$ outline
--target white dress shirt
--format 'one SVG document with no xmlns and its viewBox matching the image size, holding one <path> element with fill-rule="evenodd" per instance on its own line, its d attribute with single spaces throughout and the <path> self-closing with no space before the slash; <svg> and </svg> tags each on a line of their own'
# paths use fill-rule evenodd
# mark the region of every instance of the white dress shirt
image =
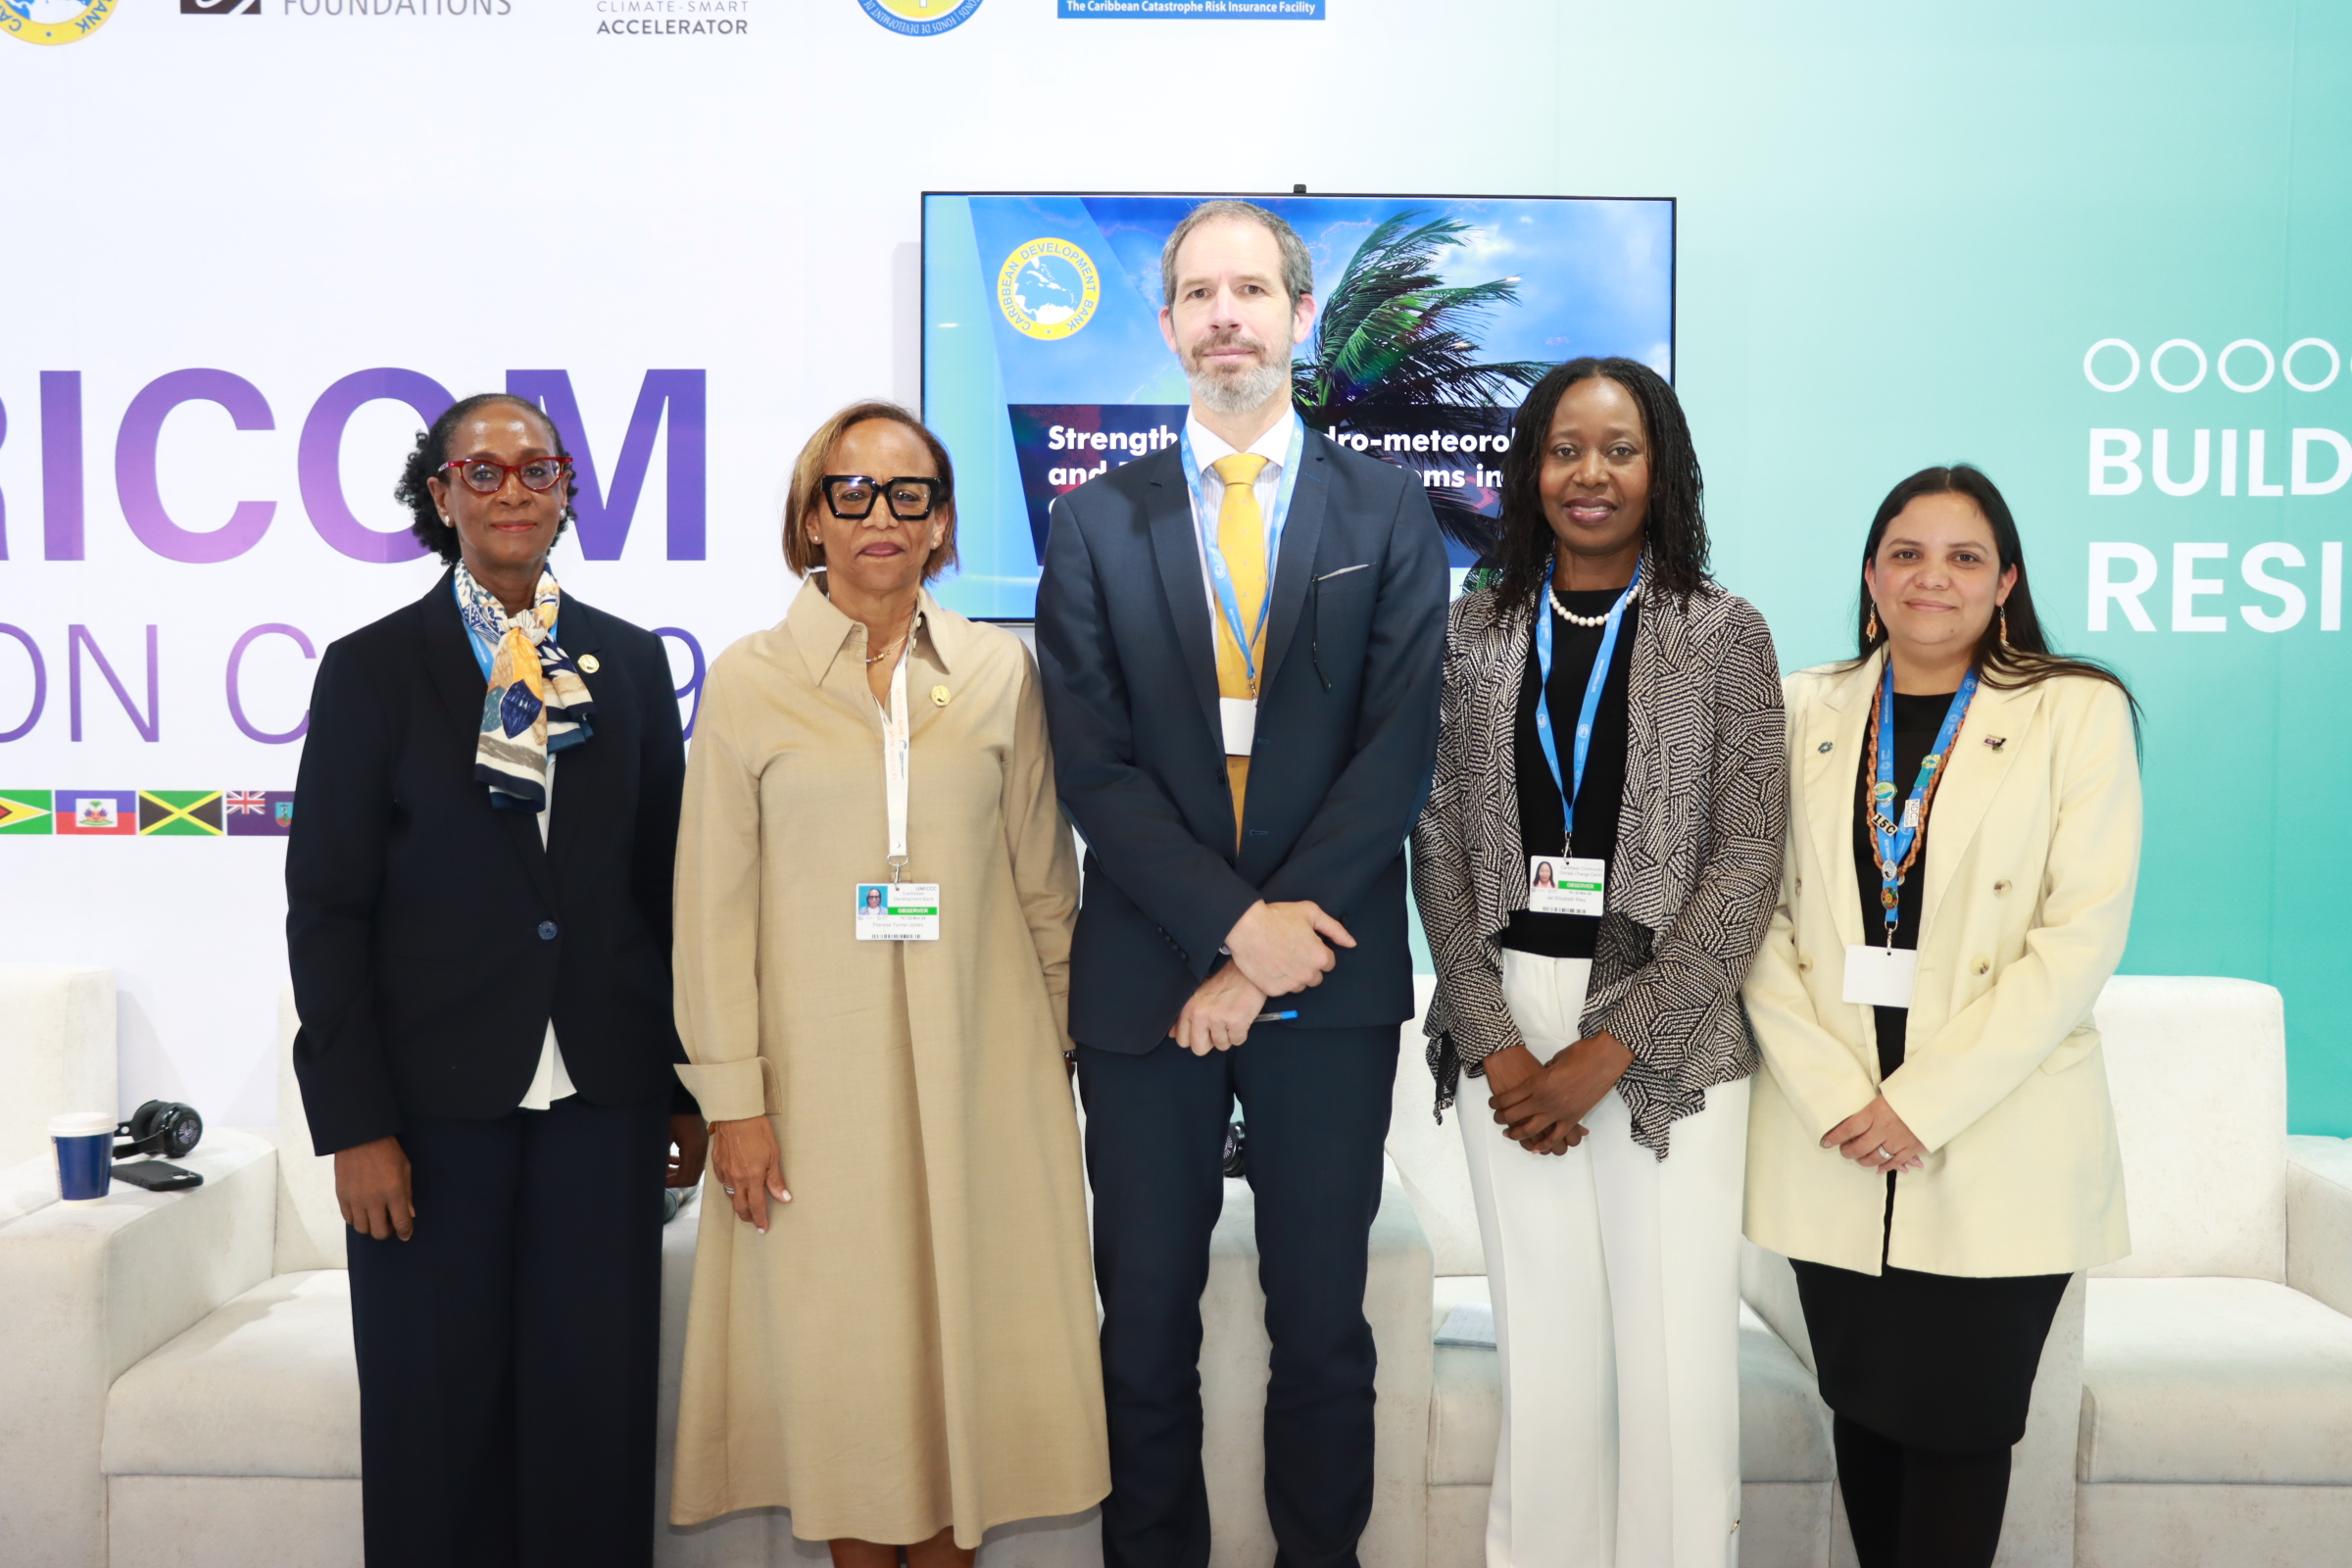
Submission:
<svg viewBox="0 0 2352 1568">
<path fill-rule="evenodd" d="M 1238 451 L 1203 425 L 1196 416 L 1188 413 L 1186 427 L 1194 456 L 1200 466 L 1198 494 L 1200 514 L 1195 517 L 1197 548 L 1200 554 L 1203 588 L 1213 626 L 1222 613 L 1210 573 L 1205 540 L 1217 527 L 1226 485 L 1213 465 Z M 1246 450 L 1268 460 L 1252 484 L 1265 529 L 1271 541 L 1276 502 L 1294 429 L 1300 422 L 1295 407 Z M 1265 585 L 1270 596 L 1275 563 L 1269 551 Z"/>
<path fill-rule="evenodd" d="M 517 1107 L 527 1110 L 546 1110 L 556 1102 L 578 1092 L 569 1077 L 559 1046 L 551 1017 L 545 1034 L 542 1053 L 533 1078 Z M 536 820 L 544 851 L 547 844 L 552 814 L 554 778 L 558 758 L 552 753 L 546 759 L 544 806 Z"/>
</svg>

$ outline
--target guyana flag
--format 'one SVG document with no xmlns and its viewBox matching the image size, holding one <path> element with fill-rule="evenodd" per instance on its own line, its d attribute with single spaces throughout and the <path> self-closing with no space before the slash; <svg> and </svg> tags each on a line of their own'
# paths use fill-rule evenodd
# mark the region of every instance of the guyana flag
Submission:
<svg viewBox="0 0 2352 1568">
<path fill-rule="evenodd" d="M 140 791 L 138 797 L 138 832 L 140 836 L 222 836 L 222 791 Z"/>
<path fill-rule="evenodd" d="M 0 835 L 49 835 L 52 830 L 52 815 L 54 808 L 54 792 L 46 790 L 0 790 Z"/>
</svg>

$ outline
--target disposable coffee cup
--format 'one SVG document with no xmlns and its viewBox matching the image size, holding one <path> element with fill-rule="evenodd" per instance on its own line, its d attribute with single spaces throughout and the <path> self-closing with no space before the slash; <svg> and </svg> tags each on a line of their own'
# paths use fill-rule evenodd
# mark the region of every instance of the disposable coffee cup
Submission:
<svg viewBox="0 0 2352 1568">
<path fill-rule="evenodd" d="M 109 1112 L 84 1112 L 54 1115 L 48 1129 L 56 1149 L 61 1200 L 67 1202 L 88 1202 L 106 1199 L 111 1183 L 113 1144 L 119 1121 Z"/>
</svg>

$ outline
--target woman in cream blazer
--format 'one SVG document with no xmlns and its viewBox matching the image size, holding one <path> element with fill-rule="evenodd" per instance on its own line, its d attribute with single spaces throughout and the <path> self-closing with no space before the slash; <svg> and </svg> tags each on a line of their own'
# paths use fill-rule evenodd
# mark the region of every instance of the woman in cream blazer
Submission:
<svg viewBox="0 0 2352 1568">
<path fill-rule="evenodd" d="M 1861 658 L 1797 673 L 1787 684 L 1792 805 L 1780 906 L 1742 994 L 1765 1061 L 1752 1095 L 1744 1223 L 1748 1238 L 1795 1261 L 1861 1568 L 1989 1565 L 1999 1540 L 2012 1446 L 2021 1435 L 2042 1342 L 2071 1274 L 2129 1251 L 2120 1156 L 2092 1007 L 2125 948 L 2137 869 L 2141 811 L 2132 701 L 2119 680 L 2096 665 L 2051 657 L 2031 605 L 2018 532 L 1997 488 L 1963 466 L 1911 475 L 1881 504 L 1865 551 Z M 1891 768 L 1875 766 L 1884 707 L 1893 709 Z M 1920 799 L 1918 844 L 1898 836 L 1909 799 Z M 1917 956 L 1907 1008 L 1898 979 L 1906 947 Z M 1956 735 L 1936 743 L 1964 692 Z"/>
</svg>

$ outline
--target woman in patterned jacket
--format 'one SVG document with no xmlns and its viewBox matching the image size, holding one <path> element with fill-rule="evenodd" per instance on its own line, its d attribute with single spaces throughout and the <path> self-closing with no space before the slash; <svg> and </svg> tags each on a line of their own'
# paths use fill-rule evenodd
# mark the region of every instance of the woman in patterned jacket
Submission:
<svg viewBox="0 0 2352 1568">
<path fill-rule="evenodd" d="M 1434 791 L 1413 836 L 1415 895 L 1436 960 L 1438 990 L 1426 1023 L 1442 1113 L 1465 1070 L 1486 1080 L 1485 1112 L 1460 1118 L 1488 1265 L 1503 1378 L 1503 1415 L 1487 1528 L 1489 1568 L 1729 1564 L 1738 1521 L 1737 1268 L 1749 1076 L 1757 1062 L 1739 993 L 1775 907 L 1788 796 L 1780 676 L 1770 633 L 1756 610 L 1709 580 L 1699 469 L 1674 391 L 1652 369 L 1626 359 L 1581 359 L 1557 367 L 1529 392 L 1504 463 L 1500 573 L 1451 609 Z"/>
</svg>

